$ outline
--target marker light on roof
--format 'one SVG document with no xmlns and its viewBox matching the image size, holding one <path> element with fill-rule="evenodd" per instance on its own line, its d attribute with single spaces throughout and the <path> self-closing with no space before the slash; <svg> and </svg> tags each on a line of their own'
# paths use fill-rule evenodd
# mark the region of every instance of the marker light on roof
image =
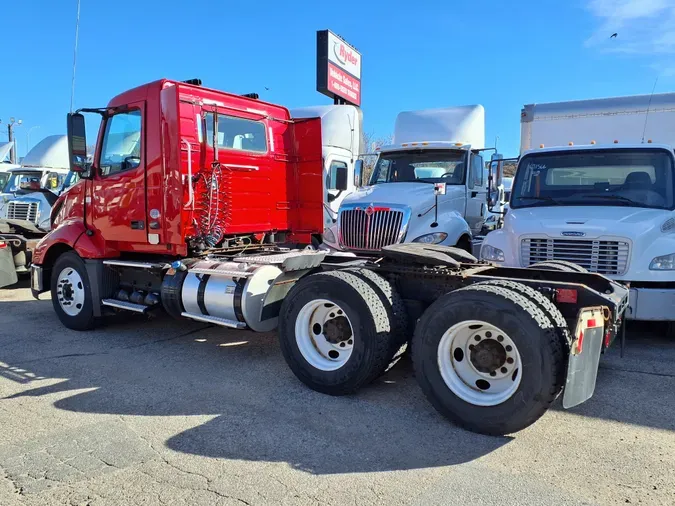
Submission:
<svg viewBox="0 0 675 506">
<path fill-rule="evenodd" d="M 652 140 L 650 139 L 649 138 L 647 142 L 649 143 L 652 143 Z"/>
<path fill-rule="evenodd" d="M 455 146 L 459 147 L 463 145 L 463 143 L 457 142 L 459 143 L 455 143 Z"/>
<path fill-rule="evenodd" d="M 619 141 L 618 140 L 614 140 L 614 144 L 618 144 Z"/>
<path fill-rule="evenodd" d="M 426 146 L 430 143 L 427 142 L 422 142 L 422 145 Z"/>
<path fill-rule="evenodd" d="M 591 140 L 590 143 L 591 145 L 595 145 L 596 143 L 596 141 L 595 140 Z"/>
<path fill-rule="evenodd" d="M 539 147 L 539 148 L 543 148 L 546 146 L 544 144 L 540 144 Z"/>
<path fill-rule="evenodd" d="M 417 142 L 413 142 L 412 141 L 411 146 L 417 146 L 418 143 Z"/>
<path fill-rule="evenodd" d="M 570 141 L 568 144 L 569 146 L 573 146 L 574 144 L 574 143 Z"/>
<path fill-rule="evenodd" d="M 407 147 L 409 145 L 407 143 L 403 143 L 401 144 L 403 147 Z"/>
</svg>

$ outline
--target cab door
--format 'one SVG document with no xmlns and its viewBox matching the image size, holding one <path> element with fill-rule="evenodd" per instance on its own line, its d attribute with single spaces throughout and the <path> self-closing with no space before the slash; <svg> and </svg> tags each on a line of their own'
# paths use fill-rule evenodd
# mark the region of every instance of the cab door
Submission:
<svg viewBox="0 0 675 506">
<path fill-rule="evenodd" d="M 479 233 L 485 220 L 486 204 L 486 181 L 484 181 L 483 159 L 482 156 L 476 153 L 471 153 L 469 173 L 467 175 L 467 184 L 466 188 L 467 192 L 465 218 L 474 235 Z"/>
<path fill-rule="evenodd" d="M 93 189 L 91 199 L 93 226 L 101 232 L 106 241 L 112 241 L 147 244 L 147 240 L 145 152 L 144 137 L 144 102 L 130 103 L 127 109 L 108 117 L 105 121 L 99 156 L 93 180 Z"/>
</svg>

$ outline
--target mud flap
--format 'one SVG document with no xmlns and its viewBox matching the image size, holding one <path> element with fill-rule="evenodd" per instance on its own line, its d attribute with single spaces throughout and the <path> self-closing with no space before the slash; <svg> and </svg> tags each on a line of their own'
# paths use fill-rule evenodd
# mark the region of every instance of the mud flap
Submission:
<svg viewBox="0 0 675 506">
<path fill-rule="evenodd" d="M 566 381 L 563 399 L 563 408 L 568 409 L 586 401 L 593 395 L 596 383 L 600 357 L 604 335 L 604 323 L 603 308 L 583 308 L 579 313 L 574 339 L 571 345 Z"/>
<path fill-rule="evenodd" d="M 18 279 L 11 247 L 6 243 L 0 241 L 0 288 L 8 286 L 17 283 Z"/>
<path fill-rule="evenodd" d="M 261 316 L 260 320 L 263 321 L 273 318 L 278 317 L 280 313 L 280 309 L 284 298 L 293 287 L 297 281 L 316 269 L 305 269 L 286 272 L 282 272 L 276 279 L 266 294 L 261 311 Z"/>
</svg>

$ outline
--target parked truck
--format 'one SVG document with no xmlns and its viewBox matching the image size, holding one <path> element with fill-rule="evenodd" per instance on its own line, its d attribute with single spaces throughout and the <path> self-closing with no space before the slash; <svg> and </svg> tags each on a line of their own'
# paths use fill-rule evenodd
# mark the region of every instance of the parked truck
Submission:
<svg viewBox="0 0 675 506">
<path fill-rule="evenodd" d="M 457 246 L 471 253 L 472 237 L 480 232 L 486 216 L 486 185 L 482 152 L 484 148 L 484 110 L 481 105 L 403 112 L 397 116 L 392 146 L 381 147 L 373 171 L 367 184 L 344 198 L 339 211 L 337 249 L 359 252 L 377 251 L 387 245 L 409 242 Z M 356 173 L 362 170 L 359 162 Z"/>
<path fill-rule="evenodd" d="M 362 151 L 363 122 L 361 109 L 354 105 L 325 105 L 291 109 L 292 118 L 308 118 L 317 117 L 321 118 L 322 144 L 322 153 L 324 168 L 324 221 L 323 240 L 328 245 L 335 247 L 337 234 L 337 220 L 339 208 L 345 197 L 356 190 L 360 177 L 355 177 L 355 163 Z"/>
<path fill-rule="evenodd" d="M 5 250 L 0 259 L 0 287 L 16 283 L 19 275 L 29 272 L 33 249 L 39 239 L 45 235 L 51 227 L 50 218 L 52 207 L 59 195 L 75 182 L 77 174 L 69 171 L 67 137 L 63 135 L 53 135 L 45 138 L 33 147 L 23 159 L 20 166 L 9 169 L 0 190 L 0 239 L 5 245 Z"/>
<path fill-rule="evenodd" d="M 525 105 L 521 115 L 521 152 L 504 227 L 486 236 L 481 251 L 482 258 L 508 267 L 524 267 L 541 262 L 560 261 L 572 262 L 584 270 L 603 274 L 631 288 L 628 318 L 639 320 L 672 321 L 675 316 L 675 182 L 673 146 L 675 142 L 675 93 L 543 104 Z"/>
<path fill-rule="evenodd" d="M 417 378 L 425 394 L 441 413 L 470 430 L 499 435 L 520 430 L 537 420 L 563 390 L 563 405 L 568 408 L 587 400 L 593 393 L 599 357 L 617 334 L 627 302 L 627 289 L 601 275 L 507 268 L 466 261 L 466 253 L 455 248 L 423 244 L 399 244 L 385 247 L 379 256 L 336 255 L 301 247 L 323 231 L 323 176 L 321 119 L 294 119 L 284 107 L 202 87 L 199 83 L 161 80 L 121 93 L 102 108 L 86 109 L 67 115 L 71 168 L 82 177 L 52 208 L 53 227 L 34 251 L 31 281 L 34 296 L 50 290 L 55 313 L 66 328 L 88 330 L 109 313 L 166 311 L 169 315 L 236 329 L 277 330 L 283 356 L 297 378 L 315 391 L 333 395 L 350 394 L 383 374 L 405 346 L 411 344 Z M 98 113 L 102 119 L 92 165 L 87 164 L 84 112 Z"/>
</svg>

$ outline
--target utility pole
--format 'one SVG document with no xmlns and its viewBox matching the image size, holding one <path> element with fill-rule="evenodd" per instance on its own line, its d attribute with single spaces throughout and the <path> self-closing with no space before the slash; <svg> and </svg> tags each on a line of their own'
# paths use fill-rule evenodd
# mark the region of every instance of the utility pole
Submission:
<svg viewBox="0 0 675 506">
<path fill-rule="evenodd" d="M 15 120 L 15 117 L 10 117 L 9 122 L 7 125 L 8 131 L 8 138 L 9 142 L 13 142 L 14 140 L 13 130 L 15 125 L 22 125 L 22 119 Z M 10 163 L 16 164 L 17 156 L 16 143 L 14 142 L 11 149 L 10 156 Z"/>
</svg>

